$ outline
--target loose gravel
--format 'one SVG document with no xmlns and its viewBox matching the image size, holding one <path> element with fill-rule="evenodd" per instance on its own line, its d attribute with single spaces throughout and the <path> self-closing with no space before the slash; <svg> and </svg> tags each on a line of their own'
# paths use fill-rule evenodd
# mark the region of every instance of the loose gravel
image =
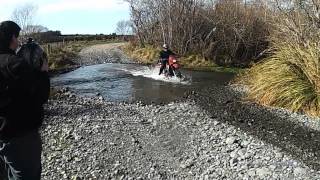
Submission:
<svg viewBox="0 0 320 180">
<path fill-rule="evenodd" d="M 98 96 L 89 98 L 79 97 L 65 89 L 59 90 L 57 94 L 51 98 L 46 106 L 46 116 L 44 124 L 41 130 L 43 141 L 43 179 L 74 179 L 78 180 L 85 179 L 320 179 L 319 152 L 320 144 L 319 121 L 300 114 L 293 113 L 280 109 L 262 107 L 251 102 L 246 102 L 242 98 L 246 90 L 237 86 L 223 85 L 188 93 L 183 100 L 162 105 L 137 103 L 117 103 L 105 101 L 102 97 Z M 90 52 L 88 57 L 94 57 Z"/>
</svg>

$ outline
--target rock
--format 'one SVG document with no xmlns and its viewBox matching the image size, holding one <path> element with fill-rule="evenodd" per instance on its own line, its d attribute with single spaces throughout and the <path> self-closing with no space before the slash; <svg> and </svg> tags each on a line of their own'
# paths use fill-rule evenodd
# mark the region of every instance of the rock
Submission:
<svg viewBox="0 0 320 180">
<path fill-rule="evenodd" d="M 274 165 L 270 165 L 269 168 L 270 170 L 274 171 L 276 168 L 276 166 Z"/>
<path fill-rule="evenodd" d="M 262 167 L 264 168 L 260 168 L 256 169 L 256 174 L 260 177 L 264 177 L 269 175 L 272 174 L 270 170 L 268 168 Z"/>
<path fill-rule="evenodd" d="M 239 154 L 235 151 L 232 151 L 230 154 L 231 159 L 232 158 L 236 158 L 238 155 Z"/>
<path fill-rule="evenodd" d="M 237 165 L 238 161 L 238 159 L 234 158 L 230 160 L 230 166 L 232 167 Z"/>
<path fill-rule="evenodd" d="M 246 150 L 244 149 L 242 149 L 238 151 L 238 154 L 241 159 L 245 159 L 246 157 L 245 158 L 246 152 Z"/>
<path fill-rule="evenodd" d="M 213 122 L 214 127 L 215 125 L 216 127 L 219 123 L 219 121 L 215 120 Z"/>
<path fill-rule="evenodd" d="M 194 161 L 190 159 L 188 159 L 188 160 L 181 164 L 180 165 L 181 168 L 184 169 L 189 168 L 194 165 Z"/>
<path fill-rule="evenodd" d="M 251 143 L 249 141 L 245 141 L 245 140 L 241 142 L 241 145 L 245 147 L 246 147 Z"/>
<path fill-rule="evenodd" d="M 234 143 L 235 143 L 236 139 L 235 137 L 228 137 L 226 140 L 226 144 L 230 145 Z"/>
<path fill-rule="evenodd" d="M 305 175 L 306 173 L 306 169 L 299 167 L 298 167 L 294 169 L 294 175 L 297 176 Z"/>
<path fill-rule="evenodd" d="M 275 155 L 275 158 L 283 158 L 283 154 L 279 152 L 278 151 Z"/>
<path fill-rule="evenodd" d="M 73 176 L 72 175 L 71 180 L 80 180 L 83 179 L 78 176 Z"/>
<path fill-rule="evenodd" d="M 208 131 L 210 127 L 207 125 L 204 127 L 205 132 L 206 131 Z"/>
<path fill-rule="evenodd" d="M 250 177 L 254 177 L 256 174 L 256 170 L 255 169 L 251 169 L 247 172 Z"/>
<path fill-rule="evenodd" d="M 272 158 L 268 156 L 264 158 L 266 161 L 270 161 L 271 159 Z"/>
</svg>

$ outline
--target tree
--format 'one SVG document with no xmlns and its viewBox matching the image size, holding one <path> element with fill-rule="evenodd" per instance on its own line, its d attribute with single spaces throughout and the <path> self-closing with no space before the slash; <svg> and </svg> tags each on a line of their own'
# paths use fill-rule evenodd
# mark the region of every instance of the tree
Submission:
<svg viewBox="0 0 320 180">
<path fill-rule="evenodd" d="M 149 44 L 156 46 L 165 43 L 172 47 L 178 54 L 195 54 L 200 55 L 206 59 L 210 59 L 220 64 L 237 65 L 242 66 L 250 63 L 251 60 L 255 60 L 260 53 L 265 50 L 268 44 L 267 39 L 270 31 L 269 28 L 269 1 L 275 0 L 156 0 L 124 0 L 129 3 L 131 12 L 131 19 L 133 26 L 133 30 L 138 38 L 140 45 Z"/>
<path fill-rule="evenodd" d="M 34 21 L 34 18 L 36 14 L 37 8 L 36 6 L 32 4 L 27 3 L 23 5 L 16 8 L 13 12 L 11 18 L 14 21 L 18 24 L 19 24 L 22 29 L 22 34 L 28 34 L 33 33 L 29 31 L 34 29 L 33 28 L 29 28 L 33 25 Z"/>
<path fill-rule="evenodd" d="M 132 33 L 132 26 L 131 21 L 127 21 L 124 20 L 120 21 L 117 23 L 116 33 L 120 35 L 131 35 Z"/>
<path fill-rule="evenodd" d="M 28 34 L 32 34 L 41 33 L 49 31 L 49 30 L 48 28 L 41 25 L 28 25 L 25 29 L 26 32 L 28 32 Z"/>
</svg>

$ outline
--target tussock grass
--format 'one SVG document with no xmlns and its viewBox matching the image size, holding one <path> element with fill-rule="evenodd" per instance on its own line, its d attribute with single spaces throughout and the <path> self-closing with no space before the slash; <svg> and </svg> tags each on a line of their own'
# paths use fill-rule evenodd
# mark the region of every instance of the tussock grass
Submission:
<svg viewBox="0 0 320 180">
<path fill-rule="evenodd" d="M 183 57 L 179 60 L 181 60 L 181 64 L 188 68 L 189 66 L 190 68 L 197 67 L 213 67 L 218 66 L 212 61 L 206 60 L 205 58 L 199 55 L 190 55 L 188 56 Z"/>
<path fill-rule="evenodd" d="M 137 46 L 135 46 L 129 43 L 129 44 L 126 45 L 122 47 L 122 50 L 133 59 L 136 60 L 141 63 L 146 64 L 151 64 L 156 63 L 159 57 L 159 52 L 162 50 L 158 49 L 157 49 L 149 45 L 147 45 L 143 48 L 141 48 Z"/>
<path fill-rule="evenodd" d="M 264 105 L 280 107 L 286 108 L 295 112 L 303 112 L 312 116 L 320 116 L 320 68 L 319 64 L 320 58 L 320 47 L 318 43 L 309 43 L 301 44 L 290 42 L 292 43 L 284 43 L 273 44 L 273 54 L 262 62 L 254 66 L 248 71 L 240 76 L 239 81 L 249 86 L 249 93 L 248 98 Z"/>
</svg>

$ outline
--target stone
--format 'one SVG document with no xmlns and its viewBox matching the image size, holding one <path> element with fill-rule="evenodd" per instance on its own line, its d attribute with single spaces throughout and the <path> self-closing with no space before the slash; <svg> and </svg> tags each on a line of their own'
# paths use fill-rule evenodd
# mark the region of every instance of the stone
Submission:
<svg viewBox="0 0 320 180">
<path fill-rule="evenodd" d="M 253 177 L 256 175 L 256 170 L 254 169 L 250 169 L 248 172 L 248 176 Z"/>
<path fill-rule="evenodd" d="M 236 139 L 235 137 L 228 137 L 226 140 L 226 144 L 230 145 L 234 143 L 235 143 Z"/>
<path fill-rule="evenodd" d="M 242 141 L 241 144 L 242 146 L 246 147 L 251 143 L 248 141 Z"/>
<path fill-rule="evenodd" d="M 269 167 L 273 172 L 276 168 L 276 166 L 274 165 L 270 165 Z"/>
<path fill-rule="evenodd" d="M 181 168 L 183 169 L 188 168 L 194 165 L 194 164 L 193 160 L 189 159 L 188 160 L 180 165 Z"/>
<path fill-rule="evenodd" d="M 214 120 L 213 123 L 214 126 L 216 126 L 220 123 L 216 120 Z"/>
<path fill-rule="evenodd" d="M 238 151 L 238 155 L 239 155 L 241 159 L 245 159 L 246 151 L 245 149 L 242 149 Z"/>
<path fill-rule="evenodd" d="M 236 151 L 232 151 L 230 154 L 231 159 L 232 158 L 236 158 L 237 156 L 237 152 Z"/>
<path fill-rule="evenodd" d="M 275 158 L 283 158 L 283 155 L 280 153 L 276 153 L 275 156 Z"/>
<path fill-rule="evenodd" d="M 294 175 L 297 176 L 305 175 L 306 173 L 306 169 L 304 168 L 298 167 L 294 169 Z"/>
<path fill-rule="evenodd" d="M 237 165 L 238 161 L 235 157 L 234 159 L 231 159 L 230 162 L 230 166 L 232 167 Z"/>
<path fill-rule="evenodd" d="M 264 177 L 268 175 L 272 174 L 270 170 L 268 168 L 262 167 L 264 168 L 259 168 L 256 170 L 256 174 L 260 177 Z"/>
</svg>

